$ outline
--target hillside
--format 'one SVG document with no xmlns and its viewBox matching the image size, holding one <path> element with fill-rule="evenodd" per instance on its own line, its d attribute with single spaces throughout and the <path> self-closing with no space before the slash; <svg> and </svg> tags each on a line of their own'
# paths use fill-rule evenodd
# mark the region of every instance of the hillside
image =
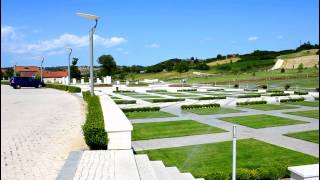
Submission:
<svg viewBox="0 0 320 180">
<path fill-rule="evenodd" d="M 280 59 L 289 59 L 305 56 L 316 55 L 316 53 L 320 50 L 318 49 L 311 49 L 309 50 L 304 50 L 299 52 L 283 55 L 281 55 L 276 58 Z"/>
<path fill-rule="evenodd" d="M 236 62 L 241 59 L 238 57 L 231 57 L 233 58 L 228 58 L 224 60 L 222 60 L 214 61 L 206 64 L 209 66 L 214 66 L 224 64 L 234 62 Z"/>
</svg>

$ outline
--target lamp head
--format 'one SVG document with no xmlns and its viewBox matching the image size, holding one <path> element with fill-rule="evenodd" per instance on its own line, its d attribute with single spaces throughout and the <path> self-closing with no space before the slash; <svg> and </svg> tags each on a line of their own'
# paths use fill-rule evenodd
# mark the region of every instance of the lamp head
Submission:
<svg viewBox="0 0 320 180">
<path fill-rule="evenodd" d="M 91 20 L 97 21 L 99 18 L 98 16 L 84 13 L 75 13 L 78 15 L 84 18 Z"/>
</svg>

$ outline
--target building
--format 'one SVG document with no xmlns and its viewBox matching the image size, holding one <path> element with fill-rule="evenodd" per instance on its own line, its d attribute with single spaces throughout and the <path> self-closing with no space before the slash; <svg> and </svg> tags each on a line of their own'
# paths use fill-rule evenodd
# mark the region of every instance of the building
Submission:
<svg viewBox="0 0 320 180">
<path fill-rule="evenodd" d="M 16 66 L 15 65 L 14 70 L 16 74 L 20 74 L 21 77 L 31 77 L 35 76 L 39 71 L 40 73 L 40 71 L 39 67 L 35 66 Z"/>
</svg>

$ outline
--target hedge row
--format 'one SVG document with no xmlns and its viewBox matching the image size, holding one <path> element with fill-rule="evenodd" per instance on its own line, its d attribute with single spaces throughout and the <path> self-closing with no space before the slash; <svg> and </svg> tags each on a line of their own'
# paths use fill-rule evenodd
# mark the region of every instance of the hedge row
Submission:
<svg viewBox="0 0 320 180">
<path fill-rule="evenodd" d="M 269 95 L 272 97 L 275 96 L 289 96 L 291 94 L 287 93 L 273 93 Z"/>
<path fill-rule="evenodd" d="M 112 87 L 114 85 L 110 84 L 94 84 L 94 87 Z"/>
<path fill-rule="evenodd" d="M 59 84 L 51 84 L 50 83 L 46 84 L 47 89 L 48 88 L 52 88 L 66 91 L 73 93 L 77 93 L 81 92 L 81 88 L 75 86 L 71 86 Z"/>
<path fill-rule="evenodd" d="M 150 93 L 155 92 L 167 92 L 167 90 L 162 90 L 156 89 L 154 90 L 146 90 L 146 92 L 152 92 Z"/>
<path fill-rule="evenodd" d="M 194 99 L 201 100 L 207 100 L 220 99 L 226 99 L 226 96 L 211 96 L 209 97 L 202 97 L 196 98 Z"/>
<path fill-rule="evenodd" d="M 6 85 L 10 85 L 10 82 L 9 81 L 5 81 L 1 80 L 1 84 Z"/>
<path fill-rule="evenodd" d="M 253 91 L 257 92 L 259 90 L 257 89 L 244 89 L 244 91 Z"/>
<path fill-rule="evenodd" d="M 308 93 L 309 92 L 304 92 L 294 91 L 294 94 L 299 95 L 307 95 Z"/>
<path fill-rule="evenodd" d="M 129 108 L 123 109 L 121 110 L 125 113 L 130 112 L 141 112 L 156 111 L 160 111 L 160 107 L 141 107 L 137 108 Z"/>
<path fill-rule="evenodd" d="M 289 99 L 281 99 L 280 101 L 281 103 L 286 102 L 294 102 L 303 101 L 306 99 L 302 98 L 291 98 Z"/>
<path fill-rule="evenodd" d="M 245 95 L 241 95 L 236 98 L 246 98 L 257 97 L 261 97 L 261 94 L 249 94 Z"/>
<path fill-rule="evenodd" d="M 106 132 L 104 128 L 104 123 L 103 112 L 100 103 L 99 97 L 97 96 L 91 96 L 90 91 L 85 91 L 87 92 L 82 92 L 84 100 L 87 102 L 87 109 L 86 120 L 82 128 L 86 144 L 90 147 L 91 150 L 96 150 L 107 149 L 108 139 L 107 133 Z"/>
<path fill-rule="evenodd" d="M 241 168 L 237 168 L 236 175 L 236 179 L 239 180 L 276 180 L 289 177 L 290 173 L 287 169 L 288 165 L 278 164 L 275 164 L 271 165 L 254 169 Z M 232 173 L 230 173 L 218 171 L 219 172 L 214 172 L 206 175 L 203 177 L 207 180 L 228 180 L 232 179 Z"/>
<path fill-rule="evenodd" d="M 136 104 L 136 100 L 130 100 L 118 99 L 114 99 L 114 102 L 117 104 Z"/>
<path fill-rule="evenodd" d="M 115 93 L 125 93 L 132 92 L 132 93 L 136 91 L 128 90 L 119 90 L 117 91 L 112 91 Z"/>
<path fill-rule="evenodd" d="M 180 92 L 184 92 L 193 91 L 197 91 L 197 89 L 181 89 L 176 91 Z"/>
<path fill-rule="evenodd" d="M 181 101 L 185 101 L 185 99 L 183 98 L 163 98 L 161 99 L 149 99 L 147 100 L 153 103 L 164 102 L 174 102 Z"/>
<path fill-rule="evenodd" d="M 313 99 L 318 100 L 319 100 L 319 97 L 316 97 Z"/>
<path fill-rule="evenodd" d="M 182 104 L 181 109 L 188 109 L 203 108 L 209 108 L 216 107 L 220 107 L 220 104 L 195 104 L 191 105 L 183 105 Z"/>
<path fill-rule="evenodd" d="M 267 101 L 252 101 L 248 102 L 236 102 L 236 104 L 237 106 L 246 105 L 263 104 L 267 104 Z"/>
</svg>

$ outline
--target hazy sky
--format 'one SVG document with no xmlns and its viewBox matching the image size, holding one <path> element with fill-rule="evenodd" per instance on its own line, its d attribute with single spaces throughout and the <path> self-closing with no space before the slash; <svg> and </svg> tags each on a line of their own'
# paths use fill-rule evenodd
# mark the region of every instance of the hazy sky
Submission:
<svg viewBox="0 0 320 180">
<path fill-rule="evenodd" d="M 50 66 L 67 65 L 68 53 L 64 47 L 73 47 L 72 57 L 79 57 L 79 65 L 89 65 L 88 31 L 94 23 L 78 16 L 74 13 L 81 12 L 93 14 L 100 16 L 94 43 L 94 53 L 95 65 L 98 57 L 103 54 L 111 54 L 119 65 L 151 65 L 170 58 L 187 58 L 192 57 L 205 58 L 214 57 L 218 54 L 245 53 L 258 49 L 263 50 L 278 50 L 296 48 L 300 42 L 310 41 L 312 43 L 319 43 L 319 5 L 318 0 L 189 0 L 144 0 L 127 1 L 121 0 L 37 0 L 1 0 L 1 66 L 12 66 L 16 61 L 18 65 L 40 65 L 40 57 L 45 56 L 44 66 Z"/>
</svg>

